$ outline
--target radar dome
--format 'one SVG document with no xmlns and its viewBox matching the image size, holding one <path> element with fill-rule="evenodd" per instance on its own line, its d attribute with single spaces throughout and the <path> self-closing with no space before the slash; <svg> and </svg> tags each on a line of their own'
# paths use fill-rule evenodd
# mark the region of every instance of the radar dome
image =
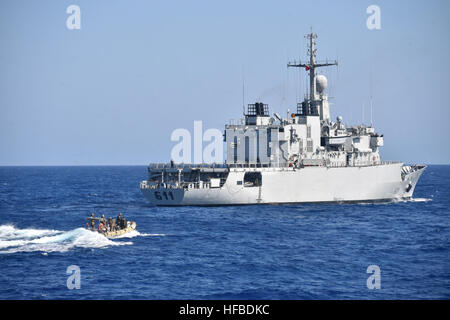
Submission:
<svg viewBox="0 0 450 320">
<path fill-rule="evenodd" d="M 316 76 L 316 88 L 318 93 L 323 93 L 325 90 L 327 86 L 327 79 L 323 74 L 322 76 L 321 74 Z"/>
</svg>

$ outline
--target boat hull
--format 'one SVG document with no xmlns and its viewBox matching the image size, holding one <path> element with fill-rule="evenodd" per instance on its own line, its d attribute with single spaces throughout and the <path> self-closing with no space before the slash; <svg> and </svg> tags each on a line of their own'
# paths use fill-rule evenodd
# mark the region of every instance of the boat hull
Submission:
<svg viewBox="0 0 450 320">
<path fill-rule="evenodd" d="M 108 238 L 112 238 L 120 236 L 130 232 L 136 230 L 136 226 L 137 228 L 136 222 L 130 222 L 130 224 L 126 227 L 128 228 L 121 229 L 116 231 L 112 231 L 103 233 L 104 236 Z"/>
<path fill-rule="evenodd" d="M 299 168 L 256 168 L 252 170 L 261 172 L 262 180 L 261 186 L 247 187 L 242 183 L 244 175 L 249 169 L 231 168 L 224 186 L 217 188 L 141 188 L 143 195 L 153 204 L 159 206 L 182 206 L 187 205 L 204 206 L 289 203 L 340 202 L 382 201 L 386 200 L 411 198 L 418 180 L 426 166 L 416 166 L 413 171 L 402 176 L 403 163 L 391 163 L 383 165 L 354 167 L 325 167 L 319 166 Z"/>
</svg>

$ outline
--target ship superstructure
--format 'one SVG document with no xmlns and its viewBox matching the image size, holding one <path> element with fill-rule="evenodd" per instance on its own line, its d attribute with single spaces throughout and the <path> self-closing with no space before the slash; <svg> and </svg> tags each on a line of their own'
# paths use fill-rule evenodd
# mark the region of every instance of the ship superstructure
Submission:
<svg viewBox="0 0 450 320">
<path fill-rule="evenodd" d="M 268 105 L 261 102 L 249 104 L 243 118 L 240 123 L 226 124 L 224 135 L 226 146 L 226 162 L 222 164 L 150 164 L 148 168 L 149 176 L 147 180 L 141 182 L 141 191 L 150 202 L 156 205 L 224 205 L 247 204 L 320 202 L 371 201 L 411 198 L 418 180 L 426 167 L 422 165 L 404 166 L 402 162 L 382 161 L 379 152 L 384 143 L 384 137 L 376 132 L 372 125 L 345 126 L 342 117 L 338 116 L 334 122 L 331 118 L 327 92 L 327 80 L 325 76 L 317 73 L 317 68 L 337 65 L 337 61 L 316 62 L 315 41 L 317 35 L 311 32 L 307 36 L 309 61 L 288 63 L 288 67 L 304 68 L 309 74 L 309 93 L 302 102 L 297 104 L 296 112 L 285 118 L 276 113 L 270 116 Z"/>
</svg>

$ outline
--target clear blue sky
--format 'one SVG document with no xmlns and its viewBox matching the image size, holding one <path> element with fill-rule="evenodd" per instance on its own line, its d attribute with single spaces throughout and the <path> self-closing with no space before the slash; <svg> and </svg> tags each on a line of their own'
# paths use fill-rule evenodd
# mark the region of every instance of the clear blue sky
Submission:
<svg viewBox="0 0 450 320">
<path fill-rule="evenodd" d="M 346 123 L 360 123 L 362 118 L 362 103 L 366 103 L 366 122 L 369 122 L 370 81 L 374 98 L 374 122 L 377 132 L 385 134 L 385 146 L 381 151 L 384 160 L 399 160 L 409 163 L 450 163 L 449 128 L 450 115 L 448 98 L 450 7 L 450 1 L 213 1 L 186 1 L 74 0 L 36 1 L 2 0 L 0 7 L 0 165 L 79 165 L 102 164 L 141 164 L 170 160 L 170 152 L 175 143 L 169 140 L 173 129 L 185 128 L 193 132 L 193 120 L 203 120 L 204 129 L 213 128 L 223 129 L 225 122 L 240 117 L 242 110 L 242 78 L 246 84 L 246 104 L 261 100 L 270 105 L 271 111 L 286 114 L 286 108 L 295 109 L 296 101 L 305 93 L 305 73 L 285 68 L 287 61 L 306 57 L 306 43 L 303 36 L 312 27 L 319 36 L 317 42 L 319 59 L 339 59 L 339 68 L 330 67 L 323 73 L 328 77 L 333 116 L 342 115 Z M 81 7 L 81 30 L 67 30 L 66 25 L 66 8 L 73 3 Z M 368 30 L 366 26 L 366 9 L 371 3 L 381 7 L 381 30 Z"/>
</svg>

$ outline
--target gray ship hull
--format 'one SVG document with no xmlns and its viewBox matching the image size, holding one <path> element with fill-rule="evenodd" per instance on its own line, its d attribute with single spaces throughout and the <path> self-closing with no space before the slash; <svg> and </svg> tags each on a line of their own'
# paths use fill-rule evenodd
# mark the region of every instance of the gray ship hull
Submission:
<svg viewBox="0 0 450 320">
<path fill-rule="evenodd" d="M 188 205 L 199 206 L 297 203 L 382 201 L 396 199 L 407 199 L 412 197 L 416 185 L 426 166 L 404 166 L 400 163 L 386 163 L 373 166 L 346 167 L 333 167 L 315 166 L 299 168 L 256 168 L 249 170 L 249 168 L 231 168 L 225 183 L 221 187 L 213 188 L 208 184 L 191 187 L 167 187 L 163 185 L 153 186 L 144 181 L 140 184 L 143 195 L 154 205 L 161 206 L 184 206 Z M 246 186 L 243 182 L 245 172 L 251 171 L 260 172 L 262 180 L 258 186 Z"/>
</svg>

